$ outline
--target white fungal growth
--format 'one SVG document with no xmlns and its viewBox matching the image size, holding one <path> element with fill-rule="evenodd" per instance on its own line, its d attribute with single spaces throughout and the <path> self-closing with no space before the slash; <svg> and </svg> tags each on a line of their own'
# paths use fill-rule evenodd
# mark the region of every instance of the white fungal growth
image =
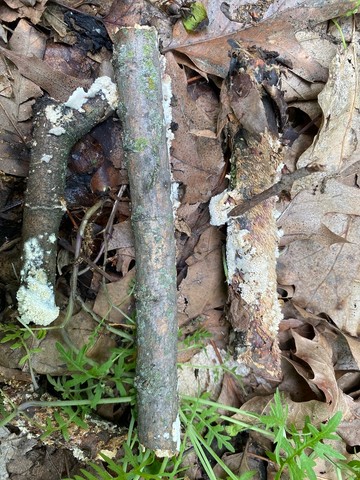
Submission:
<svg viewBox="0 0 360 480">
<path fill-rule="evenodd" d="M 41 160 L 41 162 L 49 163 L 50 161 L 53 157 L 53 155 L 43 154 L 40 160 Z"/>
<path fill-rule="evenodd" d="M 57 106 L 50 105 L 45 108 L 45 115 L 48 120 L 54 125 L 56 125 L 61 121 L 62 115 L 61 109 L 57 108 L 59 107 Z"/>
<path fill-rule="evenodd" d="M 49 129 L 49 133 L 53 135 L 59 136 L 65 133 L 66 131 L 62 125 L 71 120 L 74 114 L 70 111 L 64 114 L 63 109 L 59 106 L 54 105 L 50 105 L 45 108 L 45 116 L 53 126 Z"/>
<path fill-rule="evenodd" d="M 172 426 L 172 439 L 176 444 L 176 450 L 179 451 L 180 451 L 180 441 L 181 427 L 179 415 L 178 414 Z"/>
<path fill-rule="evenodd" d="M 174 135 L 171 129 L 172 115 L 171 101 L 172 97 L 172 92 L 171 77 L 166 72 L 166 59 L 162 54 L 160 57 L 160 61 L 162 72 L 162 76 L 161 80 L 163 100 L 163 106 L 164 120 L 166 128 L 166 133 L 168 153 L 170 157 L 170 150 Z"/>
<path fill-rule="evenodd" d="M 84 112 L 83 106 L 89 99 L 99 95 L 108 102 L 109 106 L 114 109 L 116 108 L 118 99 L 116 87 L 109 77 L 103 76 L 95 80 L 86 93 L 82 87 L 77 88 L 64 104 L 64 105 L 70 109 L 64 111 L 63 105 L 50 105 L 45 108 L 45 116 L 53 126 L 48 130 L 51 135 L 59 136 L 67 132 L 64 126 L 72 120 L 73 116 L 72 110 L 77 110 L 80 112 Z"/>
<path fill-rule="evenodd" d="M 237 271 L 241 271 L 244 278 L 244 269 L 248 275 L 248 265 L 244 265 L 244 258 L 252 257 L 255 253 L 252 249 L 247 240 L 250 232 L 246 229 L 238 230 L 234 232 L 233 230 L 234 222 L 229 222 L 228 227 L 226 249 L 227 270 L 228 270 L 227 280 L 230 284 Z M 255 299 L 246 298 L 249 303 Z"/>
<path fill-rule="evenodd" d="M 172 118 L 172 106 L 171 108 L 172 90 L 171 77 L 166 72 L 166 59 L 164 55 L 160 55 L 160 63 L 162 72 L 161 81 L 162 88 L 163 106 L 163 112 L 164 122 L 166 130 L 167 148 L 169 160 L 170 158 L 170 152 L 172 141 L 175 139 L 174 134 L 171 128 Z M 174 181 L 172 170 L 171 172 L 171 203 L 172 201 L 174 220 L 176 217 L 176 213 L 180 205 L 179 194 L 179 183 Z"/>
<path fill-rule="evenodd" d="M 170 196 L 172 204 L 174 217 L 175 219 L 177 210 L 180 206 L 179 191 L 179 183 L 173 181 L 171 184 L 171 194 Z"/>
<path fill-rule="evenodd" d="M 54 127 L 49 130 L 49 133 L 56 136 L 59 136 L 65 133 L 66 133 L 66 131 L 63 127 L 59 126 L 58 127 Z"/>
<path fill-rule="evenodd" d="M 21 281 L 22 285 L 17 292 L 18 308 L 21 322 L 25 324 L 34 323 L 38 325 L 46 326 L 52 323 L 59 315 L 59 308 L 55 305 L 55 301 L 53 287 L 48 281 L 46 273 L 43 267 L 44 263 L 44 252 L 39 243 L 38 238 L 31 238 L 24 243 L 24 253 L 23 268 L 21 271 Z"/>
<path fill-rule="evenodd" d="M 83 105 L 87 102 L 89 98 L 93 98 L 99 94 L 106 100 L 111 108 L 115 109 L 117 105 L 118 101 L 116 86 L 108 76 L 104 76 L 96 79 L 86 93 L 83 88 L 79 87 L 76 89 L 65 103 L 65 107 L 66 106 L 79 111 L 80 112 L 84 112 Z"/>
<path fill-rule="evenodd" d="M 232 209 L 236 206 L 239 195 L 235 190 L 230 191 L 225 189 L 223 192 L 211 198 L 209 206 L 210 216 L 210 224 L 216 226 L 220 226 L 226 224 L 229 219 L 228 215 Z"/>
</svg>

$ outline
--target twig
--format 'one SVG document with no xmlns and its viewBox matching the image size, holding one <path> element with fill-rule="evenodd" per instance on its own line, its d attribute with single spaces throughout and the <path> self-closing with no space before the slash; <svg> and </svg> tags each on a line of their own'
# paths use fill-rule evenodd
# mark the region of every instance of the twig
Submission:
<svg viewBox="0 0 360 480">
<path fill-rule="evenodd" d="M 313 173 L 323 171 L 323 166 L 317 164 L 313 164 L 308 166 L 300 168 L 293 172 L 283 176 L 280 181 L 276 183 L 269 188 L 249 199 L 243 201 L 229 212 L 229 217 L 234 217 L 239 216 L 258 205 L 264 201 L 285 191 L 290 191 L 294 182 L 304 177 Z"/>
<path fill-rule="evenodd" d="M 284 188 L 288 179 L 273 186 L 282 162 L 281 145 L 279 141 L 279 131 L 286 122 L 286 106 L 280 87 L 279 71 L 274 57 L 255 47 L 247 50 L 239 47 L 232 52 L 229 73 L 220 93 L 223 109 L 220 115 L 221 124 L 226 118 L 231 148 L 231 176 L 229 189 L 213 198 L 210 203 L 211 223 L 215 225 L 227 224 L 226 260 L 229 301 L 227 315 L 234 331 L 232 345 L 235 357 L 246 373 L 243 377 L 244 387 L 247 394 L 266 388 L 270 388 L 281 379 L 281 357 L 276 335 L 282 316 L 276 288 L 276 264 L 278 235 L 275 218 L 275 199 L 271 197 Z"/>
<path fill-rule="evenodd" d="M 73 269 L 70 284 L 70 291 L 69 302 L 67 308 L 66 315 L 62 323 L 62 325 L 64 328 L 71 318 L 73 313 L 76 291 L 77 287 L 77 283 L 79 268 L 79 259 L 81 248 L 81 244 L 84 237 L 86 227 L 91 217 L 103 206 L 104 202 L 105 201 L 101 200 L 94 205 L 88 209 L 83 218 L 77 233 L 75 247 Z"/>
</svg>

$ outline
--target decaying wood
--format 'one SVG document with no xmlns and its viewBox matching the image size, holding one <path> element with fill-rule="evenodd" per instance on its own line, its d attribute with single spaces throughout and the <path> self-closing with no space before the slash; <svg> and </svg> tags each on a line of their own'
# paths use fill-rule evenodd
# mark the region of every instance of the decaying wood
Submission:
<svg viewBox="0 0 360 480">
<path fill-rule="evenodd" d="M 21 274 L 21 285 L 17 294 L 19 315 L 23 323 L 33 322 L 40 325 L 48 325 L 58 317 L 58 311 L 54 298 L 54 286 L 56 270 L 57 236 L 61 219 L 65 210 L 64 195 L 68 155 L 73 145 L 111 112 L 111 103 L 115 104 L 116 94 L 115 86 L 108 77 L 102 77 L 96 81 L 86 95 L 82 88 L 74 92 L 67 102 L 60 104 L 52 98 L 44 98 L 37 102 L 34 114 L 34 126 L 30 165 L 25 200 L 22 235 L 23 247 L 23 260 Z"/>
<path fill-rule="evenodd" d="M 123 125 L 123 143 L 130 184 L 132 205 L 132 224 L 135 240 L 136 268 L 137 356 L 136 384 L 138 396 L 138 429 L 140 442 L 146 447 L 155 451 L 158 456 L 172 456 L 179 451 L 180 435 L 178 413 L 177 372 L 176 368 L 177 348 L 176 291 L 175 247 L 173 211 L 170 195 L 171 183 L 163 105 L 162 74 L 159 56 L 157 35 L 154 28 L 138 27 L 120 28 L 115 44 L 114 63 L 119 95 L 118 114 Z"/>
<path fill-rule="evenodd" d="M 229 189 L 213 198 L 210 205 L 212 223 L 218 225 L 227 222 L 227 244 L 226 248 L 229 291 L 228 317 L 234 330 L 233 346 L 234 355 L 243 366 L 246 378 L 243 383 L 256 389 L 259 382 L 280 380 L 280 353 L 276 339 L 279 323 L 282 317 L 280 306 L 277 296 L 276 265 L 278 234 L 275 219 L 275 198 L 264 195 L 261 202 L 253 202 L 250 209 L 245 208 L 251 201 L 270 189 L 276 180 L 278 168 L 281 161 L 281 146 L 279 140 L 279 131 L 286 120 L 286 111 L 278 85 L 279 70 L 276 66 L 276 56 L 275 52 L 249 51 L 238 49 L 233 52 L 229 75 L 221 92 L 224 108 L 219 118 L 220 128 L 227 128 L 231 141 L 231 177 Z"/>
</svg>

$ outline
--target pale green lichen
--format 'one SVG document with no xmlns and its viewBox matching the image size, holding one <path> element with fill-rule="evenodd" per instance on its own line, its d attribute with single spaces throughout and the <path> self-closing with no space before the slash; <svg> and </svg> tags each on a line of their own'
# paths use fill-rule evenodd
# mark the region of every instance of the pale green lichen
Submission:
<svg viewBox="0 0 360 480">
<path fill-rule="evenodd" d="M 147 138 L 143 138 L 141 137 L 136 139 L 135 139 L 132 144 L 132 151 L 136 153 L 142 153 L 149 145 Z"/>
<path fill-rule="evenodd" d="M 21 282 L 22 284 L 17 293 L 18 307 L 18 311 L 20 315 L 20 321 L 25 324 L 34 323 L 38 325 L 46 326 L 52 323 L 59 315 L 59 308 L 55 305 L 55 301 L 53 287 L 49 282 L 45 271 L 43 267 L 44 263 L 44 252 L 37 238 L 31 238 L 24 243 L 24 252 L 23 267 L 21 271 Z"/>
</svg>

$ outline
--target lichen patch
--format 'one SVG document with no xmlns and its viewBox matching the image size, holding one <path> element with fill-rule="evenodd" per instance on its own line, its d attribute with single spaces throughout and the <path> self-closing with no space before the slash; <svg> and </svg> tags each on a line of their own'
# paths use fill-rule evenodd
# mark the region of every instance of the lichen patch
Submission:
<svg viewBox="0 0 360 480">
<path fill-rule="evenodd" d="M 31 238 L 24 243 L 24 260 L 23 267 L 21 271 L 21 282 L 22 284 L 17 293 L 18 309 L 20 316 L 20 321 L 25 324 L 34 323 L 38 325 L 46 326 L 52 323 L 59 315 L 59 308 L 55 305 L 55 301 L 53 287 L 48 281 L 46 273 L 43 267 L 44 263 L 44 252 L 37 238 Z"/>
</svg>

